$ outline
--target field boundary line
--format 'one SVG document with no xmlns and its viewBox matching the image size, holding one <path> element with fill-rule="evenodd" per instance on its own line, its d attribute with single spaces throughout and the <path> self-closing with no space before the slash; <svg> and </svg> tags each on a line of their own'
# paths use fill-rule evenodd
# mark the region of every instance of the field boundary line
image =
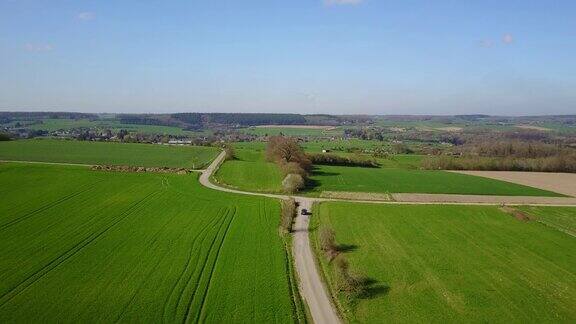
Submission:
<svg viewBox="0 0 576 324">
<path fill-rule="evenodd" d="M 75 166 L 87 167 L 91 167 L 95 165 L 93 164 L 71 163 L 61 162 L 55 162 L 39 161 L 35 161 L 15 160 L 0 160 L 0 163 L 14 163 L 33 164 L 54 165 Z"/>
</svg>

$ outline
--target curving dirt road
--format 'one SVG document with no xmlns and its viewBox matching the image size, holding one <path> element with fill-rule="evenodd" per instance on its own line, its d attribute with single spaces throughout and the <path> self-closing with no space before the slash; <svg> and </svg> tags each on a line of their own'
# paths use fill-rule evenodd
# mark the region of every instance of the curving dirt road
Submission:
<svg viewBox="0 0 576 324">
<path fill-rule="evenodd" d="M 320 277 L 315 261 L 312 249 L 309 242 L 309 233 L 308 229 L 309 219 L 309 215 L 301 215 L 301 209 L 304 208 L 310 211 L 315 200 L 314 198 L 294 197 L 299 204 L 298 214 L 295 220 L 294 231 L 293 250 L 295 265 L 299 281 L 299 290 L 301 295 L 307 304 L 314 322 L 319 324 L 328 323 L 339 323 L 341 322 Z M 200 183 L 205 186 L 212 189 L 227 192 L 247 195 L 260 196 L 281 199 L 287 199 L 289 196 L 272 194 L 246 192 L 218 186 L 210 181 L 211 176 L 218 168 L 225 158 L 225 154 L 223 151 L 202 173 L 199 179 Z"/>
<path fill-rule="evenodd" d="M 299 287 L 300 293 L 308 305 L 311 315 L 315 323 L 340 323 L 341 321 L 319 274 L 312 249 L 309 240 L 309 215 L 301 215 L 301 209 L 305 208 L 310 212 L 314 202 L 329 201 L 344 201 L 366 203 L 393 204 L 445 204 L 468 205 L 493 205 L 497 204 L 518 205 L 541 205 L 572 206 L 576 205 L 576 198 L 538 197 L 480 196 L 466 195 L 416 194 L 393 194 L 393 200 L 387 201 L 380 201 L 356 199 L 314 198 L 296 196 L 292 197 L 299 203 L 298 215 L 295 220 L 294 231 L 293 251 L 297 273 L 299 280 Z M 199 179 L 201 184 L 211 189 L 245 195 L 260 196 L 281 199 L 286 199 L 290 196 L 274 194 L 248 192 L 222 187 L 209 181 L 211 177 L 226 157 L 223 151 L 201 174 Z"/>
</svg>

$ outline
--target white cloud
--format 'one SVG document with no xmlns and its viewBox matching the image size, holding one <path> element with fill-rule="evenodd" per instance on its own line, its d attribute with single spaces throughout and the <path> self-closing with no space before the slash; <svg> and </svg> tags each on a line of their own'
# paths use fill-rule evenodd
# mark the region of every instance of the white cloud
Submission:
<svg viewBox="0 0 576 324">
<path fill-rule="evenodd" d="M 53 50 L 54 48 L 55 47 L 51 44 L 45 43 L 27 43 L 23 46 L 25 50 L 31 52 L 48 52 Z"/>
<path fill-rule="evenodd" d="M 91 20 L 95 18 L 95 14 L 92 12 L 81 12 L 77 14 L 76 17 L 77 20 L 81 20 L 86 21 Z"/>
<path fill-rule="evenodd" d="M 514 37 L 510 34 L 505 34 L 502 39 L 502 42 L 505 44 L 510 44 L 514 42 Z"/>
<path fill-rule="evenodd" d="M 485 48 L 489 48 L 494 46 L 494 42 L 493 41 L 489 39 L 484 39 L 486 40 L 481 40 L 480 42 L 480 46 Z"/>
<path fill-rule="evenodd" d="M 364 1 L 362 0 L 323 0 L 325 5 L 331 6 L 336 5 L 357 5 L 362 3 Z"/>
</svg>

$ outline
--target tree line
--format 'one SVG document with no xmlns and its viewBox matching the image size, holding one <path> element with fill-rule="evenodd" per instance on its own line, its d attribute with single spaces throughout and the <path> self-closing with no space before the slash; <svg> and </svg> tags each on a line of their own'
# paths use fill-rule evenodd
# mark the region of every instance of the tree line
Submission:
<svg viewBox="0 0 576 324">
<path fill-rule="evenodd" d="M 576 150 L 572 148 L 561 145 L 536 142 L 528 142 L 516 140 L 501 140 L 494 142 L 480 142 L 468 144 L 455 148 L 452 156 L 445 155 L 429 157 L 422 162 L 422 168 L 427 169 L 466 170 L 520 171 L 545 172 L 563 172 L 576 173 Z"/>
<path fill-rule="evenodd" d="M 327 165 L 347 166 L 360 167 L 380 167 L 377 161 L 354 156 L 343 156 L 334 154 L 326 153 L 316 153 L 314 154 L 307 154 L 308 159 L 314 164 Z"/>
</svg>

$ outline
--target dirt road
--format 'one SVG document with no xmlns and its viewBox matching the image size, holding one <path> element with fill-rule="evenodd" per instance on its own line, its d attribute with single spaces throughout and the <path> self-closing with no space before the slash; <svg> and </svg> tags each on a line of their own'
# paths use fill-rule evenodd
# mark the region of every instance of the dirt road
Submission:
<svg viewBox="0 0 576 324">
<path fill-rule="evenodd" d="M 392 200 L 386 201 L 368 201 L 364 196 L 354 200 L 346 199 L 294 197 L 299 204 L 298 215 L 295 220 L 294 231 L 293 251 L 299 283 L 300 294 L 305 300 L 310 310 L 311 315 L 315 323 L 341 323 L 339 317 L 317 269 L 314 255 L 309 240 L 309 215 L 301 215 L 300 211 L 303 207 L 310 211 L 314 202 L 329 201 L 350 201 L 366 203 L 397 204 L 448 204 L 471 205 L 517 204 L 538 205 L 576 205 L 576 198 L 536 197 L 481 196 L 467 195 L 408 194 L 392 194 Z M 215 190 L 246 195 L 260 196 L 281 199 L 288 199 L 286 195 L 247 192 L 223 187 L 211 182 L 210 178 L 225 158 L 224 151 L 202 172 L 199 180 L 202 185 Z"/>
<path fill-rule="evenodd" d="M 293 229 L 294 231 L 293 251 L 296 268 L 299 278 L 301 294 L 307 303 L 315 323 L 341 323 L 338 315 L 324 286 L 316 265 L 312 248 L 309 241 L 309 224 L 310 214 L 302 215 L 300 210 L 305 209 L 311 212 L 314 201 L 313 199 L 298 197 L 294 199 L 299 203 L 298 212 Z"/>
<path fill-rule="evenodd" d="M 322 280 L 316 267 L 315 259 L 309 241 L 308 233 L 309 215 L 301 215 L 299 208 L 298 214 L 295 220 L 294 230 L 293 251 L 295 261 L 295 265 L 299 281 L 299 292 L 306 302 L 315 323 L 340 323 L 340 320 L 334 307 L 333 306 L 324 286 Z M 210 177 L 218 168 L 225 158 L 225 154 L 221 153 L 200 176 L 199 180 L 201 184 L 209 188 L 216 190 L 233 193 L 282 199 L 287 199 L 289 196 L 271 194 L 246 192 L 218 186 L 210 181 Z M 297 197 L 296 199 L 299 203 L 301 208 L 305 208 L 311 210 L 314 199 L 309 198 Z"/>
</svg>

